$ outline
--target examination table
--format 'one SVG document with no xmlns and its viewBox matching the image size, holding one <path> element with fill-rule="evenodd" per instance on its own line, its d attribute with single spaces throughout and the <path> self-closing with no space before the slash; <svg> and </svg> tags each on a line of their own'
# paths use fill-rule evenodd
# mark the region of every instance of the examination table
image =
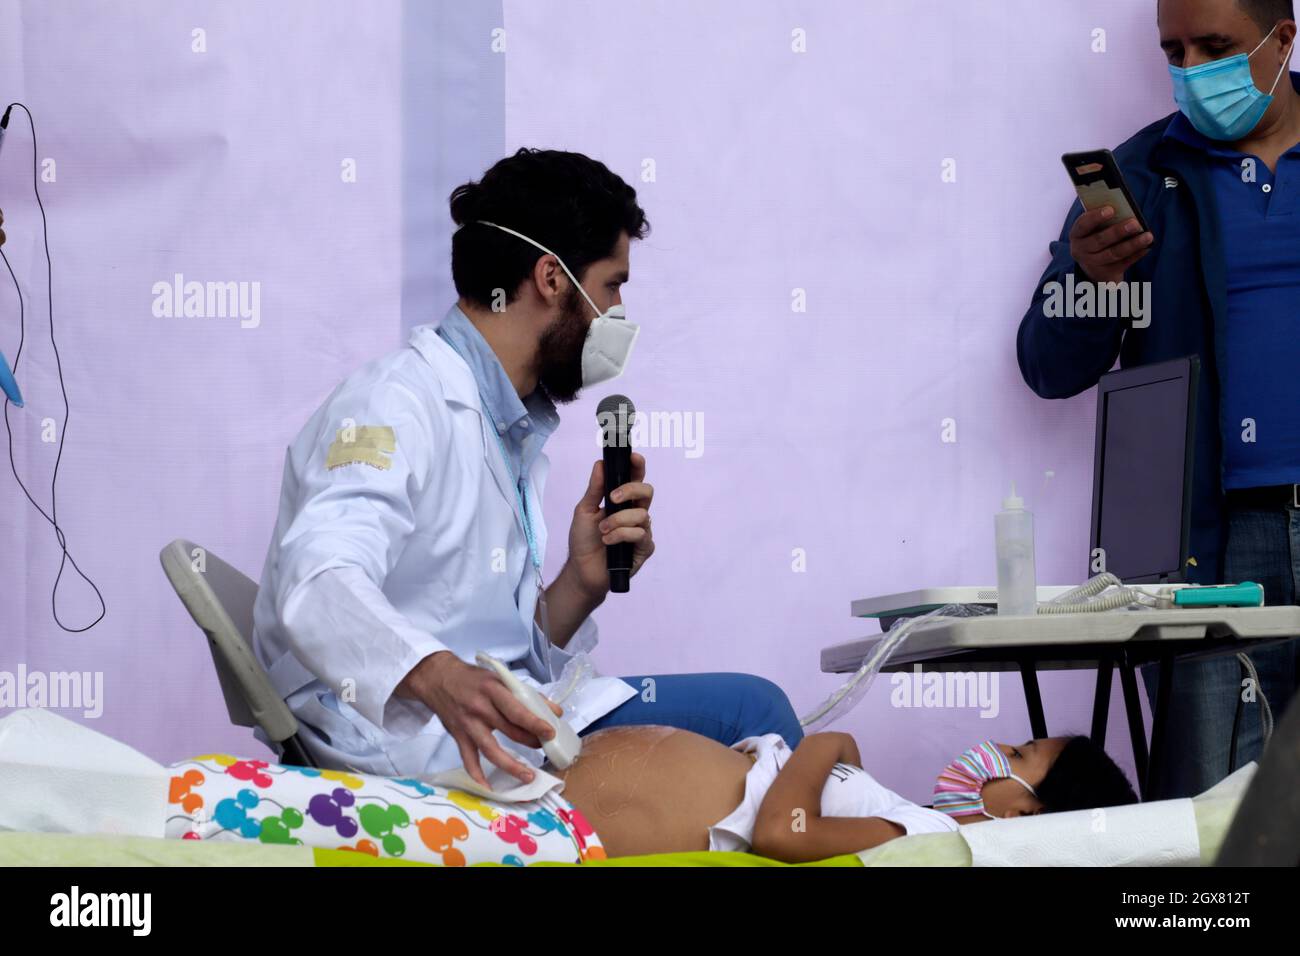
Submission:
<svg viewBox="0 0 1300 956">
<path fill-rule="evenodd" d="M 0 832 L 0 866 L 318 866 L 322 867 L 371 866 L 422 866 L 431 865 L 401 860 L 373 858 L 359 853 L 303 846 L 281 846 L 136 837 L 55 833 Z M 971 848 L 960 832 L 901 837 L 870 850 L 800 865 L 845 867 L 868 866 L 972 866 Z M 1257 767 L 1253 762 L 1192 801 L 1202 866 L 1213 863 L 1242 796 Z M 695 852 L 619 858 L 575 864 L 537 863 L 541 866 L 772 867 L 788 865 L 749 854 L 737 853 Z M 972 825 L 980 827 L 1003 827 L 1010 833 L 1036 819 L 1031 817 Z M 1053 861 L 1050 855 L 1035 861 L 1036 865 L 1067 865 L 1079 862 L 1074 856 Z M 1166 801 L 1144 805 L 1147 811 L 1156 812 L 1161 803 L 1172 805 L 1179 801 Z M 1097 811 L 1077 811 L 1085 816 Z"/>
</svg>

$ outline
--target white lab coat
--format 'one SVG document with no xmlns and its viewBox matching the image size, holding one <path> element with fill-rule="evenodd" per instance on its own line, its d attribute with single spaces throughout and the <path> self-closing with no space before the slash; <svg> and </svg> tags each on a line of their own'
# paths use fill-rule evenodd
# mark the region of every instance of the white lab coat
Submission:
<svg viewBox="0 0 1300 956">
<path fill-rule="evenodd" d="M 343 382 L 314 414 L 287 450 L 279 512 L 254 611 L 254 652 L 298 718 L 307 748 L 321 765 L 403 777 L 461 766 L 458 747 L 430 708 L 392 694 L 397 684 L 422 658 L 445 649 L 469 663 L 482 650 L 509 664 L 522 681 L 547 689 L 573 654 L 596 646 L 597 625 L 588 617 L 564 650 L 548 646 L 533 622 L 538 590 L 511 480 L 470 367 L 436 332 L 434 325 L 416 327 L 406 348 L 365 365 Z M 578 731 L 637 693 L 617 678 L 594 677 L 565 702 L 569 721 Z M 545 555 L 547 533 L 540 508 L 550 461 L 539 453 L 530 471 L 530 507 L 539 554 Z M 364 439 L 390 427 L 396 444 L 391 452 L 373 449 Z M 498 739 L 538 767 L 544 757 L 497 734 Z"/>
</svg>

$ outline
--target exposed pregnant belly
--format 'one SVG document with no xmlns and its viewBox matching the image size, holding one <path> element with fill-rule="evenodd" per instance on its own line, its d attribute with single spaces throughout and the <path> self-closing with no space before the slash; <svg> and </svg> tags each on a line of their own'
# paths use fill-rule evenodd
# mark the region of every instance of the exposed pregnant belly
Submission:
<svg viewBox="0 0 1300 956">
<path fill-rule="evenodd" d="M 581 757 L 567 771 L 547 770 L 565 779 L 564 797 L 577 807 L 592 825 L 610 857 L 708 849 L 708 828 L 729 814 L 742 802 L 746 775 L 752 764 L 749 757 L 700 735 L 666 726 L 609 728 L 584 737 Z"/>
</svg>

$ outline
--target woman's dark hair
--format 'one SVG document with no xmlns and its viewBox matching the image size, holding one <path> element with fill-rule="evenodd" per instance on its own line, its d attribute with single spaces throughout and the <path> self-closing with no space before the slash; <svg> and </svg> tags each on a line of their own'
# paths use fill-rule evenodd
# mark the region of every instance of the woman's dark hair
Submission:
<svg viewBox="0 0 1300 956">
<path fill-rule="evenodd" d="M 1086 736 L 1079 735 L 1071 737 L 1048 771 L 1043 781 L 1036 789 L 1039 800 L 1044 804 L 1045 812 L 1058 812 L 1138 803 L 1139 799 L 1123 772 L 1102 748 Z"/>
<path fill-rule="evenodd" d="M 496 290 L 504 290 L 506 303 L 515 299 L 519 287 L 543 253 L 534 246 L 506 232 L 477 223 L 483 219 L 527 235 L 557 254 L 581 282 L 588 265 L 611 255 L 621 232 L 642 239 L 650 229 L 644 212 L 637 204 L 635 190 L 600 162 L 578 153 L 523 148 L 492 166 L 479 181 L 459 185 L 450 196 L 450 215 L 459 228 L 452 237 L 452 274 L 457 294 L 478 305 L 491 308 Z"/>
</svg>

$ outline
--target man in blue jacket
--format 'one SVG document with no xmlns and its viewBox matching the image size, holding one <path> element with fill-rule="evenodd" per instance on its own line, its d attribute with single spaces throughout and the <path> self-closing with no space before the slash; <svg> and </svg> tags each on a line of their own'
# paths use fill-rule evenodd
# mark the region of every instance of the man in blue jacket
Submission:
<svg viewBox="0 0 1300 956">
<path fill-rule="evenodd" d="M 1126 368 L 1196 353 L 1201 361 L 1187 580 L 1195 583 L 1260 582 L 1268 604 L 1295 604 L 1300 583 L 1300 74 L 1286 73 L 1297 31 L 1292 0 L 1157 0 L 1158 25 L 1180 111 L 1149 125 L 1115 150 L 1115 157 L 1151 231 L 1143 233 L 1135 220 L 1118 221 L 1110 208 L 1085 212 L 1074 203 L 1016 338 L 1019 363 L 1026 383 L 1043 398 L 1069 398 L 1093 386 L 1118 360 Z M 1238 746 L 1238 764 L 1258 757 L 1262 748 L 1261 708 L 1253 688 L 1244 686 L 1236 659 L 1179 662 L 1174 672 L 1165 766 L 1158 797 L 1190 796 L 1227 775 L 1234 713 L 1243 693 L 1247 699 Z M 1048 305 L 1049 292 L 1073 283 L 1150 282 L 1141 317 L 1065 318 Z M 1295 641 L 1252 652 L 1261 688 L 1279 718 L 1298 683 Z M 1147 667 L 1143 677 L 1153 695 L 1156 669 Z"/>
</svg>

